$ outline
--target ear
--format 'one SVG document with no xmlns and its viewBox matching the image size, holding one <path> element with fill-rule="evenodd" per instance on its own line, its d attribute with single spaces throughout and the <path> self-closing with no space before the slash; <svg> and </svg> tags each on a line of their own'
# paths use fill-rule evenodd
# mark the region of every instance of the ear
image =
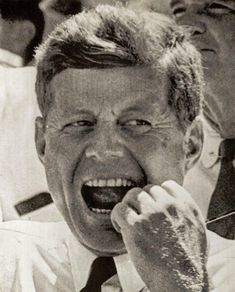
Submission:
<svg viewBox="0 0 235 292">
<path fill-rule="evenodd" d="M 186 172 L 192 168 L 196 163 L 199 160 L 201 153 L 203 145 L 203 128 L 202 121 L 198 118 L 196 118 L 188 128 L 185 135 L 183 143 L 183 147 L 185 155 L 185 172 Z"/>
<path fill-rule="evenodd" d="M 36 148 L 38 155 L 39 158 L 42 163 L 43 165 L 44 163 L 45 149 L 46 145 L 45 136 L 45 122 L 43 118 L 41 117 L 37 117 L 35 121 L 35 140 Z"/>
</svg>

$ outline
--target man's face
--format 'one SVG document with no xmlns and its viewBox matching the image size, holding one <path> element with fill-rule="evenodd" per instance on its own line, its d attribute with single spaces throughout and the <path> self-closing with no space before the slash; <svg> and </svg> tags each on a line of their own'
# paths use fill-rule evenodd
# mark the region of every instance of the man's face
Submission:
<svg viewBox="0 0 235 292">
<path fill-rule="evenodd" d="M 202 57 L 206 82 L 205 100 L 206 100 L 205 114 L 210 121 L 217 124 L 217 130 L 226 138 L 235 138 L 235 81 L 235 0 L 172 0 L 172 6 L 173 12 L 176 16 L 180 24 L 192 25 L 194 28 L 193 40 L 202 53 Z"/>
<path fill-rule="evenodd" d="M 165 73 L 157 74 L 148 68 L 132 68 L 98 69 L 85 70 L 73 69 L 67 69 L 53 78 L 50 85 L 50 92 L 54 98 L 53 104 L 50 108 L 46 123 L 47 127 L 45 131 L 45 149 L 43 159 L 45 166 L 49 187 L 55 202 L 73 232 L 80 242 L 97 254 L 119 254 L 126 251 L 120 234 L 115 231 L 110 220 L 110 213 L 114 206 L 123 199 L 128 190 L 136 186 L 142 187 L 148 184 L 160 184 L 169 179 L 182 183 L 184 170 L 183 131 L 168 102 L 169 84 Z"/>
</svg>

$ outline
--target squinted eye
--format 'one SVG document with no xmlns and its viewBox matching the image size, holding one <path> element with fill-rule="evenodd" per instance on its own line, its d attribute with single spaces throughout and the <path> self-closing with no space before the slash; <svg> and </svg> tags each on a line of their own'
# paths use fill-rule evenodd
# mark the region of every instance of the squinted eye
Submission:
<svg viewBox="0 0 235 292">
<path fill-rule="evenodd" d="M 175 7 L 173 10 L 173 15 L 177 18 L 181 17 L 184 13 L 185 13 L 186 9 L 183 5 L 181 6 Z"/>
<path fill-rule="evenodd" d="M 137 119 L 135 120 L 130 120 L 122 124 L 124 126 L 150 126 L 152 125 L 148 122 L 144 120 L 141 120 Z"/>
<path fill-rule="evenodd" d="M 185 1 L 172 1 L 171 5 L 171 9 L 174 16 L 177 18 L 181 17 L 185 12 L 186 10 L 186 6 L 184 2 Z"/>
<path fill-rule="evenodd" d="M 123 129 L 134 133 L 138 133 L 139 134 L 149 132 L 147 131 L 151 130 L 151 123 L 145 120 L 139 119 L 131 119 L 133 120 L 128 120 L 121 123 L 120 124 L 120 125 Z"/>
<path fill-rule="evenodd" d="M 208 10 L 206 11 L 212 14 L 217 15 L 227 14 L 231 12 L 231 8 L 222 2 L 223 3 L 218 2 L 214 2 L 212 3 L 208 6 L 206 10 Z"/>
<path fill-rule="evenodd" d="M 82 128 L 93 127 L 95 124 L 95 122 L 87 120 L 81 120 L 71 123 L 68 124 L 64 127 L 67 128 Z"/>
</svg>

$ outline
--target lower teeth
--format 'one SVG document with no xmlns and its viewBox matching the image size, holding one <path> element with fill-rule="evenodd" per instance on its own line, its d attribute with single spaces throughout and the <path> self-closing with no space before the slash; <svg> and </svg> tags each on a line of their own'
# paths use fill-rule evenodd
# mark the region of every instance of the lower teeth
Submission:
<svg viewBox="0 0 235 292">
<path fill-rule="evenodd" d="M 109 209 L 104 209 L 92 208 L 91 206 L 90 210 L 93 212 L 103 214 L 110 214 L 111 212 L 111 210 Z"/>
</svg>

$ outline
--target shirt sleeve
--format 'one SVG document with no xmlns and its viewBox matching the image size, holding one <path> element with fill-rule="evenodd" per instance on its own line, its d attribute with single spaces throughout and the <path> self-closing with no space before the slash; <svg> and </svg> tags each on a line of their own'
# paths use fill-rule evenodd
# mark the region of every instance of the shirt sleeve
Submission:
<svg viewBox="0 0 235 292">
<path fill-rule="evenodd" d="M 45 224 L 30 222 L 21 222 L 14 221 L 7 223 L 0 223 L 0 292 L 36 292 L 40 291 L 55 292 L 64 292 L 73 291 L 71 275 L 69 267 L 66 263 L 66 248 L 59 237 L 52 238 L 53 230 L 56 223 L 52 224 L 52 229 L 45 232 Z"/>
<path fill-rule="evenodd" d="M 208 265 L 207 265 L 209 276 L 211 280 L 212 286 L 212 292 L 220 292 L 224 291 L 229 292 L 234 292 L 235 282 L 234 272 L 235 270 L 235 240 L 228 240 L 223 238 L 212 232 L 208 231 L 209 248 L 209 252 Z"/>
</svg>

